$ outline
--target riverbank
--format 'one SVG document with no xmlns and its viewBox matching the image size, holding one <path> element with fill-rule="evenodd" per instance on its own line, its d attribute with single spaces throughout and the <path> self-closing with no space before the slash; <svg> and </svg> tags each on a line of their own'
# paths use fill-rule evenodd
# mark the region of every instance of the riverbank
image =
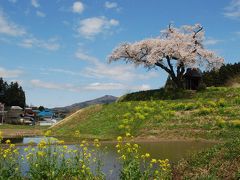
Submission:
<svg viewBox="0 0 240 180">
<path fill-rule="evenodd" d="M 3 124 L 4 125 L 0 125 L 0 130 L 2 133 L 3 138 L 7 138 L 24 137 L 35 136 L 39 136 L 43 135 L 45 130 L 49 128 L 48 126 L 35 126 L 19 125 Z"/>
</svg>

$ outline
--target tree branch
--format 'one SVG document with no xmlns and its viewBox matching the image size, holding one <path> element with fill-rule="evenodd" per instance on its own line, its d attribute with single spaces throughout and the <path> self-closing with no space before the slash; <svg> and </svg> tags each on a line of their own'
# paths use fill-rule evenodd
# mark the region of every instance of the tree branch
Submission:
<svg viewBox="0 0 240 180">
<path fill-rule="evenodd" d="M 203 27 L 201 25 L 200 28 L 196 31 L 194 33 L 193 38 L 195 38 L 198 33 L 203 30 Z"/>
<path fill-rule="evenodd" d="M 172 71 L 165 66 L 159 62 L 155 63 L 156 66 L 158 66 L 164 70 L 172 76 L 176 76 L 173 74 L 172 75 Z"/>
<path fill-rule="evenodd" d="M 175 76 L 174 70 L 172 64 L 171 64 L 169 56 L 166 56 L 167 62 L 170 69 L 174 75 Z"/>
</svg>

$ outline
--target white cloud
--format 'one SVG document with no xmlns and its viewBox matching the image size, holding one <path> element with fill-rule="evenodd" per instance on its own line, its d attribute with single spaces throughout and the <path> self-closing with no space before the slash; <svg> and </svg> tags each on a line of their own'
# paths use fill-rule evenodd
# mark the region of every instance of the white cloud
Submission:
<svg viewBox="0 0 240 180">
<path fill-rule="evenodd" d="M 94 17 L 85 19 L 80 21 L 79 28 L 78 26 L 77 31 L 78 33 L 86 38 L 92 38 L 97 35 L 101 33 L 105 32 L 115 26 L 118 26 L 120 22 L 114 19 L 107 19 L 107 18 L 103 16 L 101 17 Z"/>
<path fill-rule="evenodd" d="M 23 75 L 23 71 L 19 70 L 8 70 L 4 68 L 0 67 L 0 77 L 5 78 L 12 78 L 19 77 L 22 73 Z"/>
<path fill-rule="evenodd" d="M 142 90 L 146 90 L 150 89 L 150 86 L 145 84 L 138 86 L 131 86 L 120 83 L 116 83 L 110 82 L 106 83 L 98 82 L 77 86 L 70 84 L 63 84 L 50 82 L 46 82 L 36 79 L 34 79 L 30 81 L 31 85 L 35 86 L 34 87 L 47 89 L 60 90 L 70 91 L 74 92 L 91 91 L 102 91 L 121 90 L 136 90 L 140 91 Z"/>
<path fill-rule="evenodd" d="M 126 81 L 130 81 L 138 79 L 143 80 L 149 79 L 158 76 L 158 74 L 157 73 L 153 71 L 142 74 L 137 73 L 135 68 L 134 66 L 130 64 L 126 65 L 110 65 L 105 63 L 101 63 L 98 58 L 89 55 L 85 53 L 80 49 L 75 53 L 76 58 L 87 61 L 87 62 L 91 63 L 91 66 L 84 69 L 83 75 L 87 76 L 88 77 L 96 78 L 100 79 L 107 78 L 115 80 Z"/>
<path fill-rule="evenodd" d="M 44 69 L 43 71 L 53 72 L 66 74 L 69 75 L 81 75 L 83 74 L 79 72 L 75 72 L 70 70 L 55 68 L 52 68 L 48 69 Z"/>
<path fill-rule="evenodd" d="M 91 63 L 97 64 L 98 63 L 98 59 L 95 57 L 89 55 L 84 52 L 80 49 L 79 48 L 75 54 L 75 57 L 79 59 L 80 60 L 87 61 Z"/>
<path fill-rule="evenodd" d="M 26 32 L 23 27 L 21 27 L 10 21 L 4 14 L 0 9 L 0 33 L 3 34 L 10 36 L 21 36 L 27 33 Z"/>
<path fill-rule="evenodd" d="M 142 74 L 139 74 L 132 65 L 128 64 L 129 65 L 116 65 L 114 66 L 101 63 L 91 67 L 87 67 L 84 72 L 85 76 L 87 76 L 101 79 L 106 78 L 122 81 L 129 81 L 138 80 L 136 79 L 144 80 L 152 78 L 157 76 L 158 74 L 155 72 L 150 72 Z"/>
<path fill-rule="evenodd" d="M 63 89 L 63 87 L 61 85 L 54 83 L 45 82 L 40 80 L 34 79 L 36 80 L 31 80 L 30 83 L 35 87 L 43 88 L 48 89 Z"/>
<path fill-rule="evenodd" d="M 78 1 L 77 1 L 73 3 L 72 7 L 72 11 L 75 13 L 81 14 L 84 10 L 84 6 L 82 2 Z"/>
<path fill-rule="evenodd" d="M 104 91 L 111 90 L 127 90 L 142 91 L 151 89 L 151 87 L 149 85 L 145 84 L 138 86 L 131 86 L 120 83 L 102 83 L 96 82 L 98 83 L 92 83 L 84 87 L 85 90 L 101 91 L 106 90 Z"/>
<path fill-rule="evenodd" d="M 46 14 L 40 11 L 36 11 L 36 15 L 39 17 L 43 17 L 42 18 L 46 17 Z"/>
<path fill-rule="evenodd" d="M 220 40 L 212 38 L 208 38 L 204 41 L 204 45 L 215 45 L 221 42 L 223 40 Z"/>
<path fill-rule="evenodd" d="M 225 9 L 224 15 L 227 17 L 232 18 L 240 18 L 240 0 L 232 0 L 230 4 Z"/>
<path fill-rule="evenodd" d="M 18 1 L 16 0 L 7 0 L 12 3 L 16 3 Z"/>
<path fill-rule="evenodd" d="M 63 84 L 50 82 L 46 82 L 36 79 L 32 80 L 29 82 L 35 87 L 47 89 L 64 90 L 78 92 L 83 91 L 87 91 L 92 90 L 90 91 L 109 90 L 115 90 L 124 89 L 125 86 L 121 84 L 115 83 L 93 83 L 82 86 L 75 86 L 71 84 Z"/>
<path fill-rule="evenodd" d="M 21 37 L 15 39 L 14 44 L 21 46 L 21 47 L 30 48 L 34 47 L 41 48 L 53 51 L 57 50 L 60 48 L 60 44 L 58 43 L 56 38 L 53 38 L 46 40 L 39 39 L 35 37 L 31 33 L 27 32 L 24 28 L 10 21 L 1 9 L 0 10 L 0 34 L 4 34 L 4 35 L 16 37 Z M 0 40 L 2 42 L 9 43 L 13 43 L 12 41 L 4 37 L 1 37 Z M 43 17 L 44 16 L 42 13 L 42 15 L 38 14 Z"/>
<path fill-rule="evenodd" d="M 150 85 L 146 84 L 144 84 L 138 87 L 137 85 L 136 89 L 141 91 L 150 90 L 151 89 Z"/>
<path fill-rule="evenodd" d="M 125 86 L 123 84 L 119 83 L 102 83 L 96 82 L 98 83 L 92 83 L 88 85 L 85 87 L 83 88 L 86 90 L 118 90 L 125 89 Z"/>
<path fill-rule="evenodd" d="M 61 44 L 57 43 L 57 39 L 53 38 L 53 39 L 46 40 L 42 40 L 32 37 L 29 38 L 27 38 L 23 39 L 21 43 L 19 43 L 19 46 L 27 48 L 32 48 L 34 47 L 46 49 L 51 51 L 55 51 L 59 49 Z"/>
<path fill-rule="evenodd" d="M 105 4 L 105 8 L 110 9 L 119 7 L 117 6 L 119 5 L 115 2 L 112 2 L 106 1 Z"/>
<path fill-rule="evenodd" d="M 36 8 L 39 8 L 40 6 L 40 5 L 37 0 L 31 0 L 31 5 Z"/>
</svg>

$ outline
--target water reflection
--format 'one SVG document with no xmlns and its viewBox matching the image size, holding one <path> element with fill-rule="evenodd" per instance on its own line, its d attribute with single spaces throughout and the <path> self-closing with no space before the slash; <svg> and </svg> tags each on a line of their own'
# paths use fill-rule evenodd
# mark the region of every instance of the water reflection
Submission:
<svg viewBox="0 0 240 180">
<path fill-rule="evenodd" d="M 172 162 L 176 162 L 182 158 L 194 152 L 202 150 L 210 147 L 216 144 L 215 142 L 205 141 L 173 141 L 169 140 L 171 141 L 150 142 L 139 142 L 140 148 L 141 146 L 140 150 L 143 154 L 147 152 L 151 154 L 152 158 L 161 159 L 168 159 Z M 20 146 L 24 147 L 29 143 L 33 143 L 38 144 L 43 138 L 46 142 L 49 137 L 22 137 L 20 138 L 10 138 L 11 142 L 17 144 L 23 144 Z M 112 142 L 103 142 L 103 146 L 108 148 L 107 149 L 108 153 L 110 157 L 109 158 L 115 157 L 116 155 L 115 151 L 116 151 L 115 147 L 116 143 Z M 69 145 L 69 148 L 73 148 L 76 146 L 72 145 Z M 8 139 L 3 139 L 3 143 L 4 142 Z"/>
</svg>

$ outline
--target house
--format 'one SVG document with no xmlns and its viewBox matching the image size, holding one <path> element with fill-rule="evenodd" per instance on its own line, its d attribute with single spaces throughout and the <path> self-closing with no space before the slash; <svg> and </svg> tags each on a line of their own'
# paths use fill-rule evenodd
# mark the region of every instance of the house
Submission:
<svg viewBox="0 0 240 180">
<path fill-rule="evenodd" d="M 188 68 L 185 74 L 184 73 L 185 84 L 185 88 L 191 90 L 197 90 L 201 82 L 202 78 L 202 73 L 200 69 L 198 68 Z"/>
<path fill-rule="evenodd" d="M 21 123 L 20 122 L 20 119 L 24 116 L 24 112 L 22 108 L 18 106 L 11 106 L 10 110 L 7 112 L 7 118 L 5 120 L 6 123 L 17 124 Z"/>
<path fill-rule="evenodd" d="M 27 123 L 32 122 L 29 124 L 35 125 L 35 123 L 37 120 L 37 116 L 38 112 L 41 112 L 39 111 L 34 110 L 31 108 L 25 108 L 24 111 L 24 118 L 23 119 L 27 121 L 25 122 L 29 122 Z"/>
<path fill-rule="evenodd" d="M 53 119 L 55 114 L 50 110 L 46 109 L 44 110 L 39 112 L 37 115 L 39 118 L 40 119 L 39 124 L 41 126 L 50 126 L 56 123 L 56 121 L 57 120 Z"/>
<path fill-rule="evenodd" d="M 50 110 L 45 109 L 45 110 L 39 112 L 37 115 L 40 119 L 41 120 L 52 120 L 54 115 L 54 113 Z"/>
</svg>

